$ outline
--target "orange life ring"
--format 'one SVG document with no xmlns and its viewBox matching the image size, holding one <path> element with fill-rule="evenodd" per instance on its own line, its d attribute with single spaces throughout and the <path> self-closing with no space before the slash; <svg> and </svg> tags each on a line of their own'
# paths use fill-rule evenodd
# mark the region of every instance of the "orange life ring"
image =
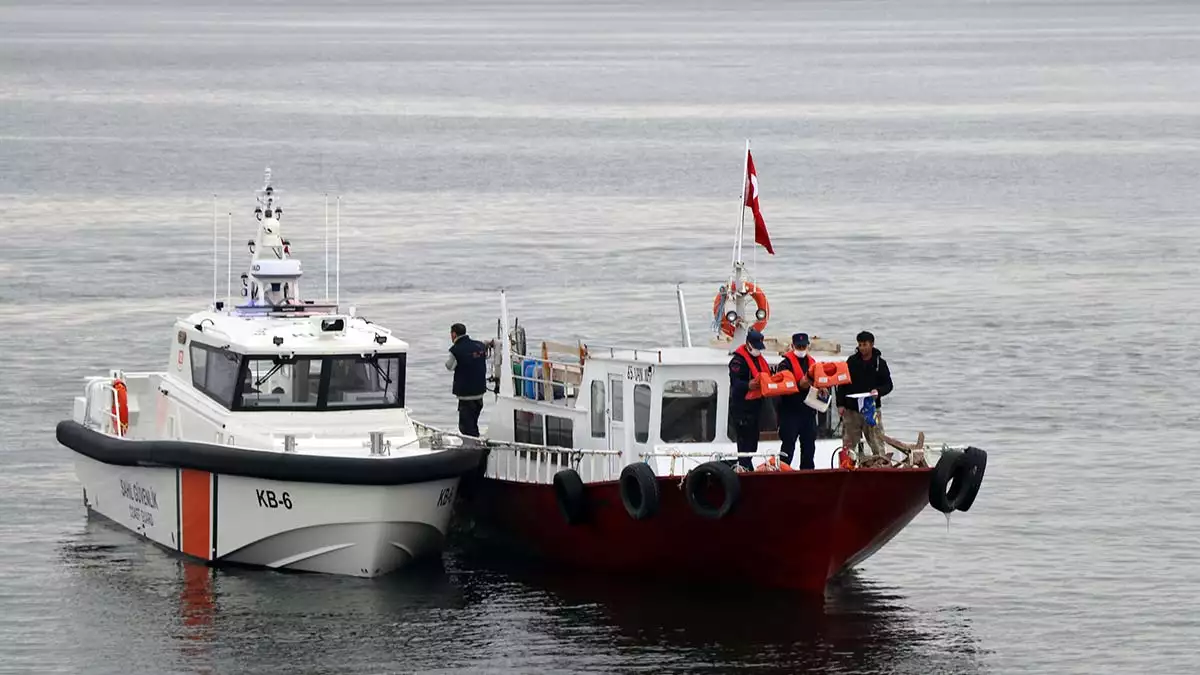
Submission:
<svg viewBox="0 0 1200 675">
<path fill-rule="evenodd" d="M 810 368 L 809 377 L 812 384 L 820 388 L 827 388 L 833 386 L 851 384 L 851 378 L 847 363 L 843 361 L 814 361 Z"/>
<path fill-rule="evenodd" d="M 756 305 L 756 310 L 762 310 L 764 314 L 763 318 L 752 324 L 751 329 L 761 332 L 766 326 L 770 317 L 770 309 L 765 293 L 760 286 L 752 282 L 745 282 L 742 293 L 750 295 Z M 714 318 L 720 318 L 720 331 L 727 336 L 733 337 L 735 328 L 724 315 L 720 315 L 721 308 L 724 297 L 719 291 L 714 298 L 713 311 Z M 736 282 L 733 287 L 734 292 L 737 292 Z"/>
<path fill-rule="evenodd" d="M 119 421 L 119 435 L 123 437 L 127 434 L 129 419 L 129 414 L 127 392 L 126 384 L 122 380 L 116 379 L 113 384 L 114 394 L 114 399 L 112 407 L 113 418 Z"/>
</svg>

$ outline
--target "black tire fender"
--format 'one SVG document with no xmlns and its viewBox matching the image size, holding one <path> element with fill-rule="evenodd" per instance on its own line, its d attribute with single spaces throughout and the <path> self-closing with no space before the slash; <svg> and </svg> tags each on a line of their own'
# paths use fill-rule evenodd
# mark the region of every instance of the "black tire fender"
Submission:
<svg viewBox="0 0 1200 675">
<path fill-rule="evenodd" d="M 968 511 L 974 502 L 980 489 L 987 463 L 987 452 L 977 447 L 968 447 L 964 452 L 963 460 L 968 466 L 968 476 L 963 488 L 961 496 L 958 502 L 957 509 L 964 512 Z"/>
<path fill-rule="evenodd" d="M 964 493 L 964 481 L 966 477 L 966 466 L 963 460 L 964 452 L 957 450 L 947 450 L 941 454 L 931 474 L 931 480 L 929 488 L 929 502 L 935 509 L 944 513 L 951 513 L 958 508 Z"/>
<path fill-rule="evenodd" d="M 713 461 L 704 463 L 688 472 L 684 482 L 684 492 L 690 508 L 699 516 L 710 519 L 721 519 L 733 512 L 740 500 L 740 479 L 734 469 L 722 462 Z M 714 505 L 705 498 L 704 491 L 713 479 L 722 486 L 723 498 L 720 504 Z"/>
<path fill-rule="evenodd" d="M 587 504 L 583 481 L 576 470 L 567 468 L 557 472 L 553 478 L 553 487 L 558 507 L 565 521 L 570 525 L 576 525 L 586 521 Z"/>
<path fill-rule="evenodd" d="M 619 490 L 622 502 L 628 514 L 635 520 L 646 520 L 657 514 L 660 504 L 660 495 L 657 478 L 647 463 L 638 462 L 626 466 L 621 472 L 619 480 Z"/>
</svg>

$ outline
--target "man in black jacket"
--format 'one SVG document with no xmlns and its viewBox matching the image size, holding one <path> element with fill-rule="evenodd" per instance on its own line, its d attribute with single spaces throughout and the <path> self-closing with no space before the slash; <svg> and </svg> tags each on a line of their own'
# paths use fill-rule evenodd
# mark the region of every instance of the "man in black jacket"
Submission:
<svg viewBox="0 0 1200 675">
<path fill-rule="evenodd" d="M 453 370 L 453 381 L 452 392 L 457 397 L 459 417 L 458 428 L 460 433 L 466 436 L 479 437 L 478 420 L 483 407 L 483 399 L 487 389 L 487 346 L 483 343 L 470 339 L 463 323 L 454 323 L 450 329 L 452 344 L 449 349 L 450 355 L 446 363 L 447 370 Z"/>
<path fill-rule="evenodd" d="M 797 385 L 797 393 L 778 397 L 779 434 L 784 461 L 790 465 L 793 459 L 795 446 L 798 438 L 801 446 L 801 462 L 800 469 L 815 469 L 815 446 L 817 427 L 816 410 L 804 403 L 804 399 L 809 394 L 810 384 L 807 376 L 813 361 L 807 354 L 810 341 L 807 333 L 797 333 L 792 336 L 792 350 L 786 353 L 776 368 L 776 372 L 787 370 L 792 372 L 795 377 Z"/>
<path fill-rule="evenodd" d="M 837 401 L 843 425 L 843 446 L 853 451 L 863 435 L 875 455 L 884 455 L 886 451 L 884 446 L 881 407 L 882 398 L 894 390 L 889 368 L 880 351 L 874 347 L 875 338 L 871 332 L 863 331 L 856 336 L 858 350 L 846 359 L 852 383 L 837 387 Z M 875 425 L 868 424 L 860 411 L 858 399 L 850 394 L 868 394 L 873 398 L 875 409 Z"/>
<path fill-rule="evenodd" d="M 760 418 L 762 411 L 763 398 L 747 399 L 752 389 L 757 389 L 759 385 L 757 378 L 760 373 L 770 374 L 770 367 L 762 353 L 765 348 L 764 336 L 758 331 L 752 330 L 747 332 L 746 343 L 736 349 L 729 363 L 730 389 L 729 410 L 730 424 L 735 430 L 738 453 L 756 453 L 760 435 Z M 752 457 L 746 456 L 738 459 L 739 464 L 744 470 L 753 471 Z"/>
</svg>

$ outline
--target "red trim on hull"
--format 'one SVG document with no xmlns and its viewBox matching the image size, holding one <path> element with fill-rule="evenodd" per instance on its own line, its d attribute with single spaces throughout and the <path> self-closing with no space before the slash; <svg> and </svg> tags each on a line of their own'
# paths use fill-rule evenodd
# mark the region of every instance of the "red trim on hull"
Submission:
<svg viewBox="0 0 1200 675">
<path fill-rule="evenodd" d="M 471 508 L 473 517 L 518 539 L 546 558 L 585 568 L 678 578 L 715 578 L 766 586 L 818 592 L 842 569 L 866 559 L 904 528 L 928 503 L 930 468 L 833 470 L 740 474 L 741 498 L 735 510 L 724 519 L 710 521 L 695 514 L 688 505 L 680 477 L 658 479 L 662 507 L 655 517 L 637 522 L 626 514 L 615 481 L 585 486 L 589 511 L 587 523 L 571 526 L 561 517 L 552 486 L 483 479 Z"/>
</svg>

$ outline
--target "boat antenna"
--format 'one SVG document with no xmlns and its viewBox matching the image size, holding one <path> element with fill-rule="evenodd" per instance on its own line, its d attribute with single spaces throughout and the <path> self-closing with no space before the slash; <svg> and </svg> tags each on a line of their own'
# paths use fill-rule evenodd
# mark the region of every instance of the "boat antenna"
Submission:
<svg viewBox="0 0 1200 675">
<path fill-rule="evenodd" d="M 324 297 L 327 302 L 329 294 L 329 223 L 328 194 L 325 192 L 325 262 L 324 266 L 325 288 L 325 292 Z"/>
<path fill-rule="evenodd" d="M 232 302 L 231 289 L 232 267 L 232 214 L 231 211 L 227 213 L 227 294 L 226 307 L 230 307 Z"/>
<path fill-rule="evenodd" d="M 213 305 L 215 309 L 217 298 L 218 268 L 218 230 L 217 211 L 216 196 L 214 192 L 212 196 L 212 224 L 213 246 L 213 285 L 212 283 Z"/>
<path fill-rule="evenodd" d="M 335 215 L 335 231 L 336 243 L 335 262 L 336 266 L 335 277 L 335 291 L 336 295 L 335 302 L 340 312 L 340 203 L 341 199 L 340 195 L 336 198 Z"/>
</svg>

